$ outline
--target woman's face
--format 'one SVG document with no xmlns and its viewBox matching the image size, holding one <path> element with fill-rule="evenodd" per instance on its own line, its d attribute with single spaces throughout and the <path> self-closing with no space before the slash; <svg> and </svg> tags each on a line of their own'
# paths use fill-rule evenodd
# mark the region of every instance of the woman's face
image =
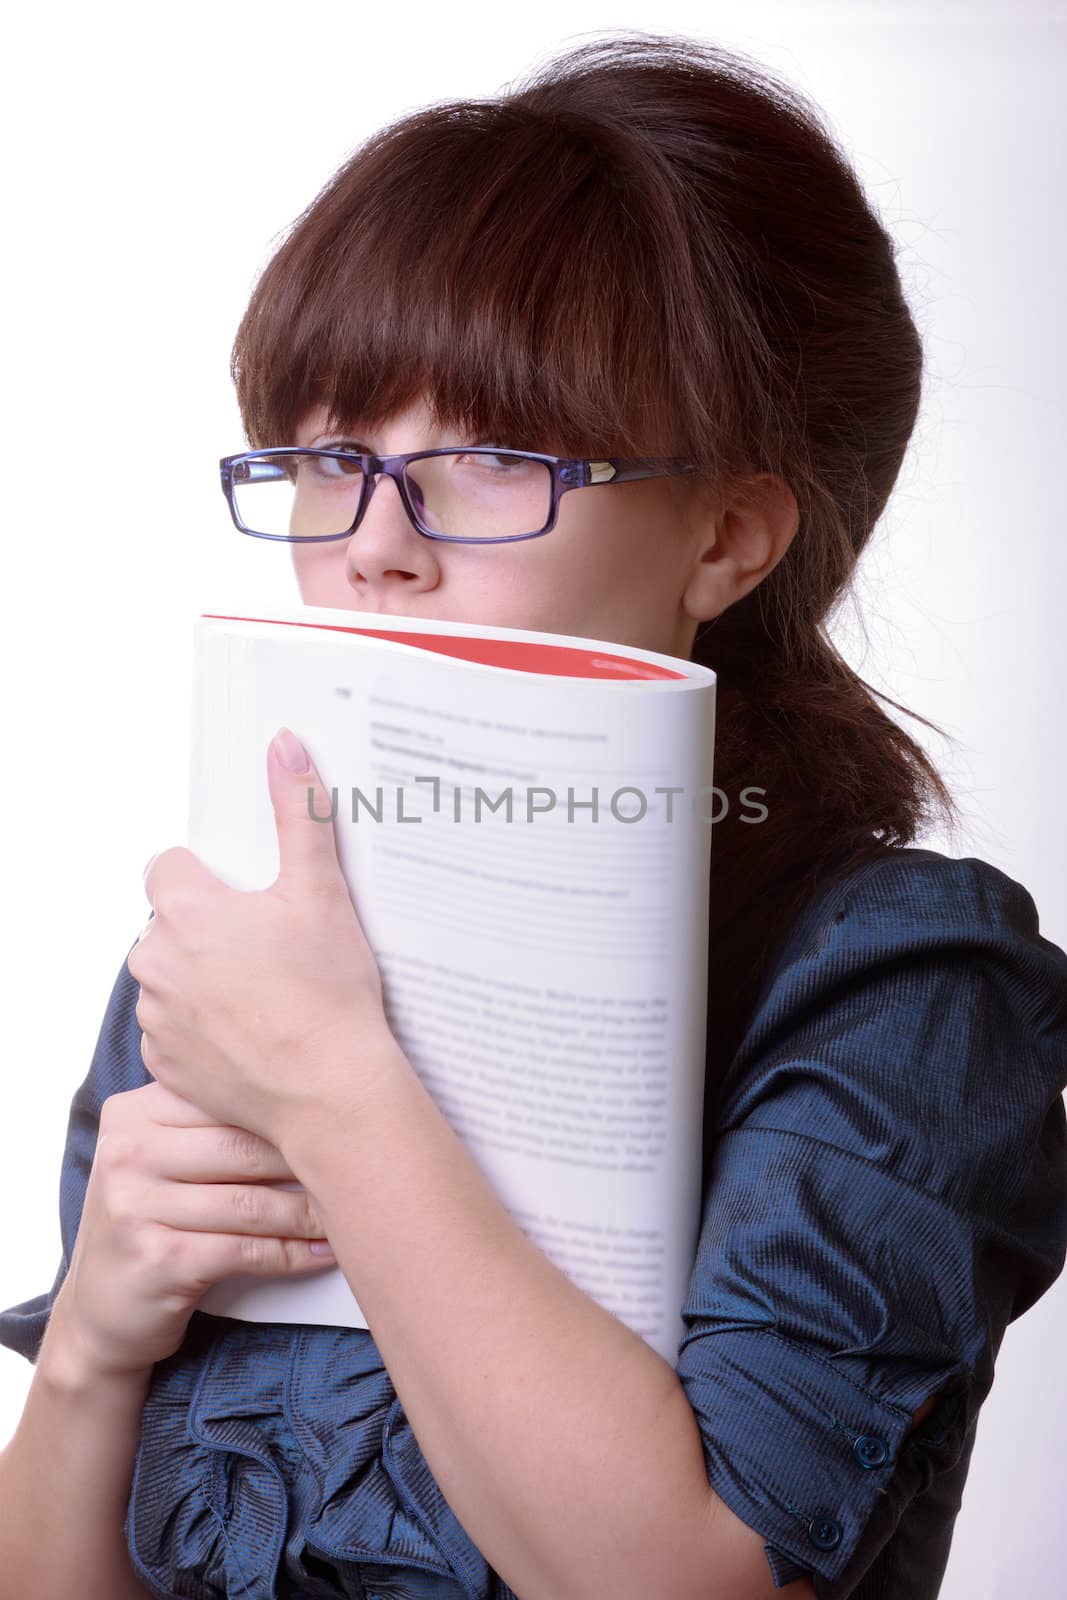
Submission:
<svg viewBox="0 0 1067 1600">
<path fill-rule="evenodd" d="M 691 515 L 688 499 L 664 479 L 587 487 L 561 495 L 556 526 L 543 537 L 507 544 L 473 545 L 430 540 L 409 523 L 396 486 L 381 476 L 358 530 L 346 540 L 290 546 L 301 598 L 305 604 L 571 634 L 627 644 L 689 658 L 698 622 L 728 604 L 729 577 L 721 560 L 708 560 L 717 546 L 715 522 Z M 472 443 L 469 438 L 434 431 L 421 400 L 373 435 L 345 432 L 367 451 L 382 455 Z M 337 433 L 326 433 L 326 411 L 318 410 L 305 417 L 293 444 L 320 447 L 337 441 Z M 521 450 L 522 440 L 503 442 Z"/>
</svg>

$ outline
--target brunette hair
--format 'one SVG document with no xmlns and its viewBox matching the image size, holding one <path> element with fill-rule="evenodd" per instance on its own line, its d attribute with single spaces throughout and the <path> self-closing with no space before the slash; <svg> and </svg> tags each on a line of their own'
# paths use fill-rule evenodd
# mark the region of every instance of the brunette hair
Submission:
<svg viewBox="0 0 1067 1600">
<path fill-rule="evenodd" d="M 338 426 L 355 419 L 374 428 L 422 394 L 437 426 L 572 456 L 684 456 L 701 470 L 687 481 L 727 505 L 756 473 L 780 475 L 798 500 L 800 528 L 783 558 L 749 595 L 698 630 L 692 656 L 717 671 L 716 783 L 730 803 L 713 841 L 709 1070 L 726 1065 L 740 1037 L 774 946 L 809 896 L 835 875 L 880 851 L 910 844 L 927 822 L 956 828 L 956 803 L 924 749 L 876 703 L 885 699 L 849 667 L 824 630 L 889 497 L 919 410 L 923 349 L 900 283 L 892 241 L 814 105 L 754 60 L 691 37 L 629 32 L 563 49 L 494 99 L 445 101 L 412 112 L 362 143 L 293 226 L 258 281 L 236 337 L 232 366 L 242 418 L 252 447 L 291 443 L 297 421 L 321 404 Z M 759 790 L 767 820 L 746 822 L 739 797 L 748 786 Z"/>
</svg>

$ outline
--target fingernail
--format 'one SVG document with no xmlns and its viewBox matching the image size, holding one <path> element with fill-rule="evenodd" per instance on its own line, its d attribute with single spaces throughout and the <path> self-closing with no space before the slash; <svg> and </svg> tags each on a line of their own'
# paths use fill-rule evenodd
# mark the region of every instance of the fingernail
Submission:
<svg viewBox="0 0 1067 1600">
<path fill-rule="evenodd" d="M 315 1240 L 310 1242 L 310 1252 L 320 1255 L 333 1254 L 332 1247 L 328 1240 Z"/>
<path fill-rule="evenodd" d="M 282 766 L 294 774 L 302 773 L 308 770 L 309 760 L 306 751 L 300 742 L 288 728 L 283 727 L 274 736 L 273 745 L 277 758 Z"/>
</svg>

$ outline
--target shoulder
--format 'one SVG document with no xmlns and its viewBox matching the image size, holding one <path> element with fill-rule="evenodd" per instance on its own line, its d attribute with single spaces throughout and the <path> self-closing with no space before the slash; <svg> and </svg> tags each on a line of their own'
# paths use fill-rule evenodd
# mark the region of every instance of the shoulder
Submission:
<svg viewBox="0 0 1067 1600">
<path fill-rule="evenodd" d="M 892 851 L 846 875 L 815 897 L 797 918 L 769 966 L 749 1026 L 717 1090 L 715 1137 L 776 1133 L 831 1146 L 961 1205 L 1048 1204 L 1052 1192 L 1061 1207 L 1067 1174 L 1067 954 L 1040 933 L 1037 909 L 1027 889 L 988 862 L 917 849 Z"/>
<path fill-rule="evenodd" d="M 1036 1030 L 1057 1035 L 1060 1046 L 1067 1050 L 1067 953 L 1041 933 L 1038 909 L 1029 890 L 997 867 L 977 857 L 955 858 L 927 848 L 893 848 L 838 878 L 813 895 L 785 933 L 767 967 L 744 1043 L 749 1049 L 799 1005 L 809 1009 L 814 999 L 854 999 L 861 985 L 891 978 L 915 1005 L 953 984 L 969 990 L 1000 988 L 1009 1003 Z"/>
<path fill-rule="evenodd" d="M 783 952 L 824 935 L 827 931 L 848 921 L 850 930 L 889 940 L 942 938 L 952 932 L 982 939 L 1002 930 L 1030 939 L 1054 961 L 1067 962 L 1063 951 L 1040 935 L 1037 906 L 1029 890 L 993 864 L 976 857 L 956 858 L 930 848 L 890 848 L 834 880 L 813 896 L 793 924 Z"/>
</svg>

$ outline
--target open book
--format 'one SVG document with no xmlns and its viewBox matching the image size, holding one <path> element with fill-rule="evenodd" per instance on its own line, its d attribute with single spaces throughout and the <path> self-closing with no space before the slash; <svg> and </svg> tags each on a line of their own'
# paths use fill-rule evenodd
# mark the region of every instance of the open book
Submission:
<svg viewBox="0 0 1067 1600">
<path fill-rule="evenodd" d="M 714 672 L 682 658 L 581 637 L 295 605 L 262 619 L 205 614 L 196 621 L 188 845 L 217 875 L 235 887 L 260 890 L 274 881 L 280 861 L 266 774 L 267 743 L 284 723 L 307 747 L 335 807 L 332 827 L 352 900 L 382 975 L 388 1023 L 429 1093 L 518 1225 L 576 1284 L 674 1363 L 700 1226 L 715 688 Z M 295 1279 L 236 1276 L 212 1286 L 198 1308 L 237 1319 L 368 1327 L 341 1269 Z"/>
</svg>

